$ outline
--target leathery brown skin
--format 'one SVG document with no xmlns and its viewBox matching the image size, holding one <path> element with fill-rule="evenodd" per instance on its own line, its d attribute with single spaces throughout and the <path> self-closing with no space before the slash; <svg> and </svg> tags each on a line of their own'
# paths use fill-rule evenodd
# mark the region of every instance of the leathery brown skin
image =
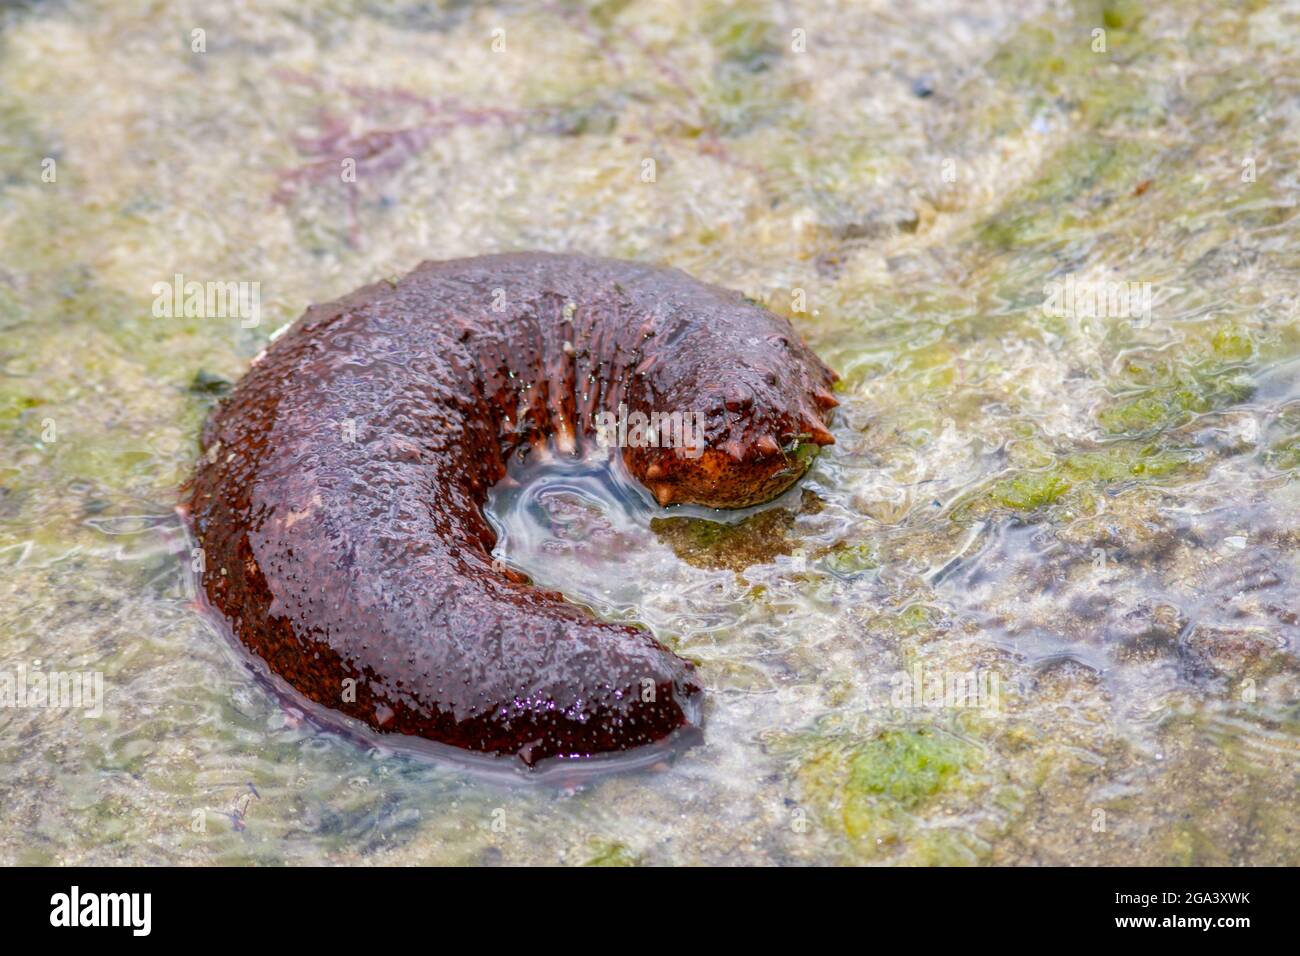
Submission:
<svg viewBox="0 0 1300 956">
<path fill-rule="evenodd" d="M 205 557 L 202 585 L 207 599 L 247 647 L 304 696 L 385 732 L 422 737 L 468 750 L 515 755 L 528 766 L 550 757 L 578 758 L 647 745 L 696 720 L 700 685 L 692 667 L 638 628 L 605 621 L 493 564 L 494 534 L 482 511 L 489 488 L 506 474 L 507 459 L 550 440 L 565 451 L 592 442 L 599 411 L 699 412 L 706 441 L 702 455 L 675 448 L 626 448 L 623 460 L 661 502 L 737 507 L 772 498 L 799 477 L 804 465 L 790 453 L 799 442 L 831 443 L 825 420 L 835 376 L 802 344 L 787 321 L 730 292 L 698 282 L 680 271 L 606 259 L 530 253 L 424 263 L 400 281 L 375 283 L 329 305 L 314 306 L 258 359 L 205 426 L 202 455 L 183 504 Z"/>
</svg>

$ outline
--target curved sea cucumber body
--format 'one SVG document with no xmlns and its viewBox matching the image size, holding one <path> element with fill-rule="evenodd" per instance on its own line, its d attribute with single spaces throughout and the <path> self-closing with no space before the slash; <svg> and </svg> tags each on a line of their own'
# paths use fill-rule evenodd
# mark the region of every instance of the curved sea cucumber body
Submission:
<svg viewBox="0 0 1300 956">
<path fill-rule="evenodd" d="M 835 376 L 799 340 L 787 322 L 736 295 L 668 269 L 606 259 L 544 254 L 515 254 L 423 264 L 401 280 L 374 284 L 328 305 L 314 306 L 254 364 L 205 427 L 202 456 L 185 503 L 206 558 L 201 587 L 241 642 L 304 696 L 386 732 L 417 736 L 473 751 L 516 755 L 526 763 L 624 750 L 661 739 L 691 720 L 700 687 L 692 667 L 638 628 L 604 621 L 492 564 L 494 534 L 482 511 L 490 487 L 505 475 L 508 458 L 550 438 L 563 450 L 592 440 L 601 412 L 694 413 L 703 424 L 704 448 L 627 447 L 622 452 L 629 469 L 664 503 L 683 501 L 734 507 L 772 498 L 801 475 L 805 459 L 789 456 L 792 444 L 832 442 L 824 420 Z"/>
</svg>

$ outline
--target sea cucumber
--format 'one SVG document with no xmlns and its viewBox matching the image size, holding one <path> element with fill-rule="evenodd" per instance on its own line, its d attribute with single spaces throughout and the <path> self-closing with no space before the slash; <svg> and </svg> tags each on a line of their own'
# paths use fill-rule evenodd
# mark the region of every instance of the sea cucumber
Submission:
<svg viewBox="0 0 1300 956">
<path fill-rule="evenodd" d="M 801 447 L 833 443 L 827 423 L 836 376 L 801 342 L 789 322 L 736 293 L 702 283 L 675 269 L 586 256 L 520 253 L 422 264 L 404 278 L 374 283 L 330 304 L 313 306 L 260 356 L 203 428 L 201 458 L 182 502 L 204 556 L 201 590 L 238 639 L 302 695 L 387 733 L 418 736 L 472 751 L 515 756 L 530 766 L 550 757 L 579 758 L 639 747 L 696 722 L 701 685 L 693 667 L 637 627 L 604 621 L 493 562 L 494 533 L 482 511 L 490 487 L 505 476 L 509 458 L 547 443 L 565 452 L 591 446 L 599 416 L 623 405 L 633 413 L 699 413 L 705 437 L 702 450 L 650 446 L 645 439 L 621 450 L 628 471 L 664 505 L 687 502 L 734 508 L 769 500 L 799 478 L 809 462 Z"/>
</svg>

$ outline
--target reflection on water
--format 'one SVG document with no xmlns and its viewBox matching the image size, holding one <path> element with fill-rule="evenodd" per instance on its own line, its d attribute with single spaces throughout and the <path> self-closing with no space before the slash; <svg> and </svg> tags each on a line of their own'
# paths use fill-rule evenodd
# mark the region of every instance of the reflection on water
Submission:
<svg viewBox="0 0 1300 956">
<path fill-rule="evenodd" d="M 813 486 L 803 483 L 764 505 L 727 511 L 686 504 L 663 510 L 640 484 L 630 477 L 620 457 L 593 448 L 589 453 L 566 455 L 551 448 L 512 463 L 510 477 L 492 489 L 486 511 L 498 537 L 494 557 L 529 574 L 538 586 L 561 590 L 571 599 L 611 617 L 624 617 L 671 630 L 673 617 L 655 615 L 656 594 L 718 581 L 717 566 L 745 568 L 799 548 L 779 531 L 792 524 L 806 497 L 817 500 Z"/>
<path fill-rule="evenodd" d="M 1296 658 L 1300 624 L 1300 259 L 1295 200 L 1300 184 L 1300 18 L 1289 4 L 983 4 L 978 15 L 947 0 L 888 8 L 837 2 L 797 11 L 764 3 L 575 3 L 538 7 L 411 2 L 250 5 L 33 4 L 0 16 L 0 670 L 102 673 L 103 716 L 49 707 L 0 707 L 0 858 L 7 862 L 876 863 L 1295 863 L 1300 732 Z M 843 378 L 833 448 L 777 503 L 739 513 L 657 508 L 613 466 L 561 457 L 521 468 L 492 494 L 501 559 L 604 616 L 642 623 L 698 666 L 707 688 L 702 741 L 634 772 L 530 786 L 329 730 L 271 690 L 194 605 L 188 543 L 173 511 L 203 417 L 274 331 L 306 307 L 421 261 L 523 247 L 664 261 L 763 301 L 790 319 Z M 204 282 L 260 282 L 261 323 L 248 328 L 238 315 L 153 315 L 153 286 L 178 274 Z M 1107 287 L 1142 290 L 1138 310 L 1110 309 Z M 203 52 L 189 40 L 200 19 L 209 23 Z M 973 678 L 981 697 L 948 692 Z"/>
</svg>

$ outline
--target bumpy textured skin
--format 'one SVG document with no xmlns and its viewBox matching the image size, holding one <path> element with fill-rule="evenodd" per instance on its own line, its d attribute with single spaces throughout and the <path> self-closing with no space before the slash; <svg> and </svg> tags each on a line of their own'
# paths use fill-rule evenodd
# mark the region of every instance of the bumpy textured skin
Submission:
<svg viewBox="0 0 1300 956">
<path fill-rule="evenodd" d="M 694 501 L 726 508 L 769 499 L 798 478 L 805 464 L 791 444 L 832 442 L 824 420 L 835 376 L 801 343 L 788 322 L 730 292 L 700 283 L 678 271 L 606 259 L 540 254 L 514 254 L 423 264 L 401 280 L 376 284 L 308 312 L 262 355 L 206 425 L 201 459 L 183 505 L 205 554 L 204 593 L 242 642 L 306 697 L 390 733 L 419 736 L 474 751 L 516 755 L 526 763 L 624 750 L 661 739 L 691 720 L 699 685 L 691 666 L 637 628 L 606 622 L 492 563 L 493 532 L 482 511 L 490 487 L 505 475 L 508 458 L 549 440 L 564 450 L 591 441 L 597 412 L 618 409 L 705 412 L 706 452 L 692 459 L 675 448 L 627 448 L 624 461 L 661 503 Z"/>
</svg>

